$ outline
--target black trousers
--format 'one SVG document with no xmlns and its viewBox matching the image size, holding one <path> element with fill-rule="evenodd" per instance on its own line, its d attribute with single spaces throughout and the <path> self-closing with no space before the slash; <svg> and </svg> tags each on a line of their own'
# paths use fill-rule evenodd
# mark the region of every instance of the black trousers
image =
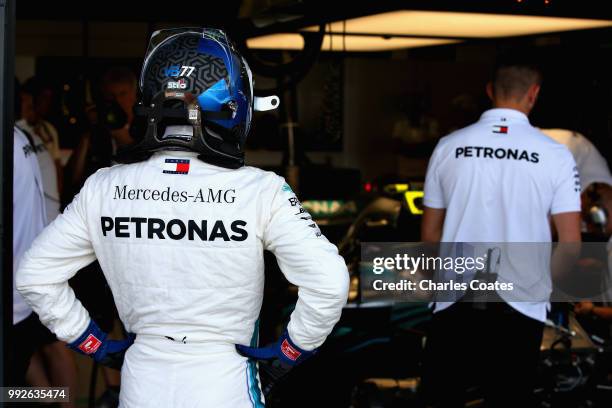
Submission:
<svg viewBox="0 0 612 408">
<path fill-rule="evenodd" d="M 495 408 L 514 407 L 526 408 L 533 405 L 533 392 L 544 325 L 540 322 L 525 316 L 515 310 L 505 303 L 489 303 L 487 310 L 476 310 L 471 303 L 459 302 L 443 311 L 434 314 L 427 337 L 423 376 L 423 387 L 425 399 L 434 407 L 464 407 L 466 400 L 466 390 L 477 386 L 480 390 L 477 395 L 484 398 L 486 407 Z"/>
</svg>

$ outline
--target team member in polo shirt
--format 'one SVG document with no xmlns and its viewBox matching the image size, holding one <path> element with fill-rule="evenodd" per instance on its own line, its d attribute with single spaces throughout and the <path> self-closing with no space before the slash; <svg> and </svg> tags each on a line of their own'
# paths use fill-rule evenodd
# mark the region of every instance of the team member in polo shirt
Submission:
<svg viewBox="0 0 612 408">
<path fill-rule="evenodd" d="M 589 139 L 578 132 L 564 129 L 541 129 L 543 133 L 568 147 L 576 162 L 580 175 L 582 198 L 583 220 L 587 220 L 583 224 L 583 230 L 599 232 L 609 236 L 612 232 L 612 220 L 610 216 L 612 212 L 612 177 L 607 161 Z M 595 304 L 590 301 L 584 301 L 576 304 L 575 311 L 578 315 L 589 316 L 607 321 L 612 320 L 612 237 L 610 237 L 607 244 L 608 260 L 608 272 L 604 277 L 603 285 L 606 289 L 603 299 L 604 304 Z M 608 327 L 607 333 L 612 334 L 612 327 Z"/>
<path fill-rule="evenodd" d="M 46 222 L 46 217 L 40 170 L 34 147 L 27 134 L 17 127 L 14 127 L 14 163 L 13 186 L 13 279 L 23 259 L 23 255 L 43 229 Z M 11 368 L 11 374 L 8 380 L 9 385 L 18 386 L 27 386 L 25 376 L 32 355 L 40 344 L 41 325 L 36 315 L 17 290 L 13 280 L 13 333 L 16 340 L 11 345 L 8 364 Z"/>
<path fill-rule="evenodd" d="M 527 117 L 537 100 L 542 77 L 538 69 L 528 64 L 512 61 L 498 65 L 486 89 L 494 108 L 485 112 L 475 124 L 459 130 L 441 139 L 433 152 L 427 172 L 425 187 L 422 240 L 428 242 L 527 242 L 534 243 L 551 241 L 550 217 L 557 230 L 559 242 L 580 242 L 580 184 L 575 162 L 567 148 L 551 139 L 532 126 Z M 547 308 L 546 301 L 529 301 L 527 297 L 519 301 L 502 301 L 477 308 L 470 302 L 438 302 L 434 304 L 434 315 L 428 335 L 424 379 L 425 387 L 435 406 L 463 406 L 467 386 L 480 385 L 488 407 L 524 407 L 530 405 L 537 362 Z M 513 271 L 517 275 L 545 273 L 544 289 L 548 294 L 551 288 L 549 260 L 521 259 L 527 270 Z M 497 292 L 502 300 L 507 294 Z M 517 287 L 525 283 L 518 281 Z"/>
</svg>

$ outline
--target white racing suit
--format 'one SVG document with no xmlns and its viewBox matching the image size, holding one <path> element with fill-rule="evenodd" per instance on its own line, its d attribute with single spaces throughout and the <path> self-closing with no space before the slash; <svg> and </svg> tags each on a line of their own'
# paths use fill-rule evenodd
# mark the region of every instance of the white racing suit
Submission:
<svg viewBox="0 0 612 408">
<path fill-rule="evenodd" d="M 348 271 L 334 245 L 325 238 L 284 180 L 275 174 L 250 167 L 231 170 L 211 165 L 198 160 L 195 153 L 165 151 L 154 154 L 148 161 L 102 169 L 92 175 L 67 209 L 44 230 L 27 253 L 17 274 L 17 287 L 45 324 L 62 340 L 72 343 L 86 328 L 90 317 L 67 283 L 77 271 L 97 258 L 113 293 L 119 315 L 127 330 L 137 335 L 135 343 L 127 351 L 122 371 L 120 407 L 242 407 L 263 406 L 255 365 L 235 352 L 235 344 L 254 344 L 257 340 L 257 321 L 263 297 L 264 275 L 263 249 L 274 252 L 281 269 L 289 281 L 299 287 L 299 299 L 288 326 L 289 337 L 302 349 L 311 350 L 321 345 L 340 317 L 348 293 Z"/>
</svg>

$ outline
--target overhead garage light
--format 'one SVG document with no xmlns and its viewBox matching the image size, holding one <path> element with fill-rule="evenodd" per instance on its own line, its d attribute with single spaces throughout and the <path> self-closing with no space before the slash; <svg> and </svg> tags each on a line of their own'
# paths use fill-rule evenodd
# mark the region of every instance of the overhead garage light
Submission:
<svg viewBox="0 0 612 408">
<path fill-rule="evenodd" d="M 456 40 L 425 38 L 391 37 L 348 35 L 344 36 L 339 34 L 337 35 L 325 35 L 322 46 L 322 51 L 341 51 L 345 50 L 351 52 L 386 51 L 397 49 L 413 48 L 446 44 L 458 42 Z M 247 40 L 248 47 L 252 49 L 298 50 L 303 48 L 304 44 L 303 37 L 299 34 L 287 33 L 289 34 L 275 34 L 252 38 Z"/>
<path fill-rule="evenodd" d="M 344 32 L 351 33 L 426 36 L 460 38 L 487 38 L 515 36 L 607 27 L 612 26 L 612 21 L 604 20 L 512 15 L 454 12 L 410 11 L 396 11 L 362 17 L 331 23 L 331 32 L 336 33 Z M 309 31 L 318 29 L 309 26 Z"/>
</svg>

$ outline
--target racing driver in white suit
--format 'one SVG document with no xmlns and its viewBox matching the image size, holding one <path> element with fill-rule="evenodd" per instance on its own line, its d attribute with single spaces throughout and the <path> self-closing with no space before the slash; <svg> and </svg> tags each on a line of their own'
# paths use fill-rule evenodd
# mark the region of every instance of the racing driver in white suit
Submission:
<svg viewBox="0 0 612 408">
<path fill-rule="evenodd" d="M 275 359 L 290 367 L 316 353 L 340 317 L 348 293 L 348 271 L 336 248 L 325 238 L 284 180 L 275 174 L 243 165 L 243 146 L 249 130 L 253 110 L 273 109 L 278 103 L 277 97 L 253 98 L 250 68 L 223 32 L 212 28 L 158 31 L 153 35 L 139 82 L 143 102 L 136 108 L 142 140 L 118 158 L 122 164 L 100 170 L 91 176 L 66 210 L 42 232 L 26 255 L 16 276 L 17 288 L 47 326 L 73 349 L 91 356 L 103 364 L 121 368 L 120 407 L 263 407 L 255 359 Z M 299 287 L 299 298 L 286 330 L 277 343 L 257 349 L 257 321 L 262 301 L 264 280 L 263 249 L 271 250 L 288 280 Z M 97 258 L 112 291 L 120 317 L 130 335 L 126 340 L 111 340 L 98 328 L 67 283 L 77 271 Z"/>
</svg>

